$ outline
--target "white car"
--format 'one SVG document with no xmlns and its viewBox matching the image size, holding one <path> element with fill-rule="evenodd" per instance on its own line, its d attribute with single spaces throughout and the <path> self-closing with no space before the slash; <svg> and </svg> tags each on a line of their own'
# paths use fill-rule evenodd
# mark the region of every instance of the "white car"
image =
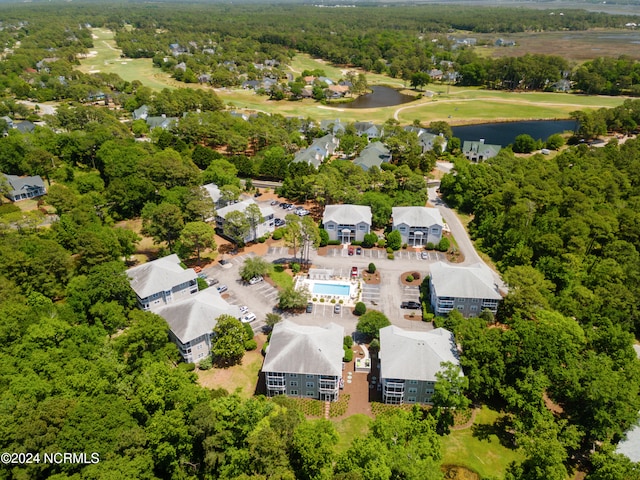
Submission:
<svg viewBox="0 0 640 480">
<path fill-rule="evenodd" d="M 421 258 L 427 260 L 425 259 L 429 259 L 429 257 L 428 252 L 424 251 L 422 252 L 421 253 Z"/>
<path fill-rule="evenodd" d="M 249 282 L 250 285 L 254 285 L 263 281 L 263 277 L 261 276 L 257 276 L 250 279 Z"/>
<path fill-rule="evenodd" d="M 243 315 L 247 313 L 249 311 L 248 307 L 243 305 L 239 307 L 240 311 Z"/>
<path fill-rule="evenodd" d="M 256 320 L 256 315 L 252 312 L 248 312 L 241 318 L 241 322 L 244 323 L 249 323 L 255 320 Z"/>
</svg>

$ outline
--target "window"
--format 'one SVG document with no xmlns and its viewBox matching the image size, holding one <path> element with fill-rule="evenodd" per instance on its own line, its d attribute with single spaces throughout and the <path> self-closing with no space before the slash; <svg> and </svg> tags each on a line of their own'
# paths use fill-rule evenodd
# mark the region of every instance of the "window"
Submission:
<svg viewBox="0 0 640 480">
<path fill-rule="evenodd" d="M 315 397 L 315 393 L 312 391 L 307 391 L 306 394 L 307 397 Z"/>
<path fill-rule="evenodd" d="M 306 382 L 306 388 L 314 388 L 315 386 L 314 382 Z"/>
<path fill-rule="evenodd" d="M 314 375 L 307 374 L 306 377 L 308 379 L 313 379 L 314 377 Z"/>
<path fill-rule="evenodd" d="M 464 305 L 457 305 L 457 307 L 456 307 L 459 311 L 463 311 L 464 309 Z"/>
<path fill-rule="evenodd" d="M 296 381 L 291 381 L 290 384 L 291 387 L 296 387 L 298 386 L 298 382 Z"/>
<path fill-rule="evenodd" d="M 292 395 L 298 395 L 298 390 L 290 390 L 289 394 Z"/>
<path fill-rule="evenodd" d="M 407 403 L 415 403 L 416 401 L 416 397 L 408 397 L 407 399 Z"/>
<path fill-rule="evenodd" d="M 359 225 L 358 228 L 361 231 L 366 231 L 366 225 L 362 224 L 363 225 Z"/>
<path fill-rule="evenodd" d="M 473 303 L 479 303 L 480 301 L 480 299 L 476 298 L 472 298 L 471 301 Z"/>
<path fill-rule="evenodd" d="M 417 385 L 418 383 L 418 381 L 416 380 L 409 380 L 408 383 L 412 385 Z"/>
<path fill-rule="evenodd" d="M 409 394 L 416 394 L 417 392 L 417 388 L 409 388 L 408 391 Z"/>
<path fill-rule="evenodd" d="M 397 229 L 402 233 L 405 233 L 406 231 L 406 227 L 402 226 Z"/>
<path fill-rule="evenodd" d="M 470 308 L 471 311 L 477 311 L 478 309 L 479 308 L 475 305 L 472 305 Z"/>
<path fill-rule="evenodd" d="M 326 230 L 334 230 L 334 226 L 333 224 L 329 224 L 325 226 L 326 228 Z"/>
</svg>

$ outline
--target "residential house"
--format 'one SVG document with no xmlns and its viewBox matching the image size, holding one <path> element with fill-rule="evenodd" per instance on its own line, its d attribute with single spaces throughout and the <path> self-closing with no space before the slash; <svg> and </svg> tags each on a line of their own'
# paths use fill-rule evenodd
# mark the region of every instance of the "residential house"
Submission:
<svg viewBox="0 0 640 480">
<path fill-rule="evenodd" d="M 132 268 L 127 270 L 127 275 L 130 279 L 130 285 L 136 294 L 139 307 L 144 310 L 155 310 L 161 307 L 194 295 L 198 292 L 197 275 L 193 269 L 186 269 L 181 266 L 181 262 L 176 253 Z"/>
<path fill-rule="evenodd" d="M 143 119 L 141 120 L 146 120 L 149 115 L 149 106 L 145 105 L 143 105 L 137 109 L 133 111 L 132 115 L 132 119 L 134 120 Z"/>
<path fill-rule="evenodd" d="M 406 131 L 415 133 L 417 137 L 419 137 L 425 133 L 427 133 L 427 130 L 421 127 L 418 127 L 410 125 L 411 126 L 405 126 L 404 129 Z"/>
<path fill-rule="evenodd" d="M 378 356 L 380 363 L 380 382 L 382 386 L 382 392 L 383 402 L 387 404 L 400 404 L 409 403 L 430 404 L 433 396 L 438 372 L 442 371 L 442 362 L 449 362 L 455 365 L 459 365 L 459 358 L 454 336 L 450 331 L 440 328 L 430 331 L 408 331 L 395 326 L 391 325 L 380 329 L 380 348 Z"/>
<path fill-rule="evenodd" d="M 332 134 L 328 134 L 320 138 L 315 139 L 311 145 L 307 148 L 298 152 L 295 156 L 293 162 L 305 162 L 318 168 L 324 160 L 335 153 L 339 145 L 339 139 Z"/>
<path fill-rule="evenodd" d="M 344 328 L 334 323 L 322 327 L 298 325 L 288 320 L 283 320 L 274 326 L 262 369 L 265 379 L 267 396 L 285 395 L 296 397 L 312 398 L 323 401 L 336 401 L 339 396 L 339 390 L 342 377 L 342 361 L 344 354 L 343 346 Z"/>
<path fill-rule="evenodd" d="M 160 128 L 164 130 L 168 130 L 177 124 L 179 120 L 177 117 L 168 117 L 164 114 L 160 116 L 149 116 L 145 119 L 148 126 L 151 131 L 155 128 Z"/>
<path fill-rule="evenodd" d="M 480 139 L 479 141 L 464 141 L 462 151 L 463 155 L 469 160 L 475 162 L 483 161 L 494 157 L 498 154 L 502 147 L 499 145 L 486 144 L 484 139 Z"/>
<path fill-rule="evenodd" d="M 392 158 L 391 152 L 380 140 L 375 142 L 371 143 L 364 148 L 358 157 L 354 160 L 354 164 L 360 166 L 364 171 L 368 171 L 371 167 L 375 166 L 379 168 L 382 163 L 389 163 Z"/>
<path fill-rule="evenodd" d="M 428 73 L 428 74 L 432 81 L 438 81 L 442 80 L 443 75 L 443 71 L 439 69 L 431 69 Z"/>
<path fill-rule="evenodd" d="M 498 286 L 494 280 L 493 274 L 486 265 L 479 263 L 467 267 L 455 266 L 442 262 L 435 262 L 430 269 L 430 300 L 434 313 L 438 316 L 444 316 L 456 308 L 465 317 L 476 317 L 485 309 L 495 314 L 502 297 Z"/>
<path fill-rule="evenodd" d="M 6 125 L 3 125 L 3 129 L 2 133 L 5 137 L 8 133 L 9 129 L 14 128 L 14 123 L 13 121 L 10 117 L 6 116 L 2 116 L 4 117 L 0 117 L 0 120 L 4 121 Z"/>
<path fill-rule="evenodd" d="M 321 120 L 320 125 L 320 130 L 331 133 L 335 136 L 346 131 L 346 125 L 342 123 L 340 119 L 328 119 L 326 120 Z"/>
<path fill-rule="evenodd" d="M 216 209 L 218 209 L 226 206 L 227 202 L 222 199 L 221 192 L 218 186 L 213 183 L 211 183 L 202 186 L 212 200 Z"/>
<path fill-rule="evenodd" d="M 25 121 L 14 123 L 14 128 L 15 128 L 22 133 L 31 133 L 35 130 L 35 126 L 36 126 L 33 122 L 26 120 Z"/>
<path fill-rule="evenodd" d="M 332 98 L 339 98 L 343 97 L 350 91 L 350 87 L 343 85 L 329 85 L 328 89 Z"/>
<path fill-rule="evenodd" d="M 365 135 L 370 141 L 374 138 L 381 138 L 383 134 L 382 127 L 379 127 L 370 122 L 355 122 L 354 127 L 356 131 L 356 134 L 360 136 Z"/>
<path fill-rule="evenodd" d="M 429 243 L 436 245 L 441 241 L 444 224 L 441 214 L 437 208 L 432 208 L 416 206 L 410 206 L 406 207 L 392 207 L 392 229 L 398 231 L 402 238 L 402 243 L 411 246 L 423 246 Z"/>
<path fill-rule="evenodd" d="M 47 193 L 43 180 L 40 176 L 32 176 L 22 177 L 6 174 L 5 177 L 11 190 L 5 196 L 11 201 L 15 202 L 41 196 Z M 0 173 L 0 177 L 4 174 Z"/>
<path fill-rule="evenodd" d="M 258 204 L 253 198 L 248 198 L 237 203 L 233 203 L 217 210 L 215 219 L 218 232 L 222 234 L 224 231 L 225 219 L 228 214 L 233 211 L 237 211 L 244 212 L 250 204 L 257 204 L 264 220 L 256 226 L 255 231 L 251 228 L 243 240 L 246 243 L 254 241 L 268 233 L 275 231 L 275 212 L 271 206 Z"/>
<path fill-rule="evenodd" d="M 188 363 L 201 361 L 210 355 L 212 332 L 217 323 L 217 318 L 222 315 L 229 315 L 236 318 L 241 318 L 240 307 L 231 305 L 224 300 L 215 288 L 208 288 L 185 298 L 160 307 L 154 312 L 166 320 L 170 328 L 169 337 L 177 346 L 184 361 Z"/>
<path fill-rule="evenodd" d="M 442 133 L 437 135 L 427 132 L 426 132 L 418 137 L 418 142 L 422 149 L 423 153 L 434 150 L 435 145 L 439 147 L 441 152 L 445 151 L 448 143 L 446 139 Z"/>
<path fill-rule="evenodd" d="M 337 240 L 344 244 L 350 243 L 354 241 L 363 241 L 364 235 L 370 232 L 372 221 L 371 207 L 367 206 L 348 204 L 341 204 L 339 205 L 326 205 L 323 217 L 323 228 L 327 231 L 330 240 Z"/>
</svg>

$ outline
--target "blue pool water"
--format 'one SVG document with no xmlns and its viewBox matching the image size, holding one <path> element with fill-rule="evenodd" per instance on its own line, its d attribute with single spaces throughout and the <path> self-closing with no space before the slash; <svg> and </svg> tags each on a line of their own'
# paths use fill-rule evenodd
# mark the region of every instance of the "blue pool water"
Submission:
<svg viewBox="0 0 640 480">
<path fill-rule="evenodd" d="M 348 285 L 332 284 L 318 283 L 314 283 L 313 289 L 313 293 L 318 294 L 337 295 L 341 295 L 348 296 L 350 292 L 350 288 Z"/>
</svg>

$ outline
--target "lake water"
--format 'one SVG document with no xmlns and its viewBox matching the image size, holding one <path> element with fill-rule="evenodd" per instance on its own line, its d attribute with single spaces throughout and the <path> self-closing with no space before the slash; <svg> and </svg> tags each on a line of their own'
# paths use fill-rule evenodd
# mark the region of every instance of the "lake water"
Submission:
<svg viewBox="0 0 640 480">
<path fill-rule="evenodd" d="M 372 93 L 362 95 L 352 102 L 343 104 L 339 104 L 341 108 L 353 108 L 357 109 L 368 108 L 376 108 L 397 105 L 410 102 L 416 99 L 414 97 L 399 93 L 398 91 L 392 88 L 381 86 L 371 86 Z"/>
<path fill-rule="evenodd" d="M 574 131 L 577 123 L 573 120 L 542 120 L 540 121 L 525 121 L 501 123 L 481 124 L 453 127 L 452 126 L 453 136 L 460 138 L 462 142 L 467 141 L 477 141 L 480 139 L 485 139 L 485 143 L 502 145 L 503 147 L 513 143 L 516 137 L 521 134 L 528 134 L 535 139 L 539 139 L 546 140 L 550 135 L 567 131 Z"/>
</svg>

